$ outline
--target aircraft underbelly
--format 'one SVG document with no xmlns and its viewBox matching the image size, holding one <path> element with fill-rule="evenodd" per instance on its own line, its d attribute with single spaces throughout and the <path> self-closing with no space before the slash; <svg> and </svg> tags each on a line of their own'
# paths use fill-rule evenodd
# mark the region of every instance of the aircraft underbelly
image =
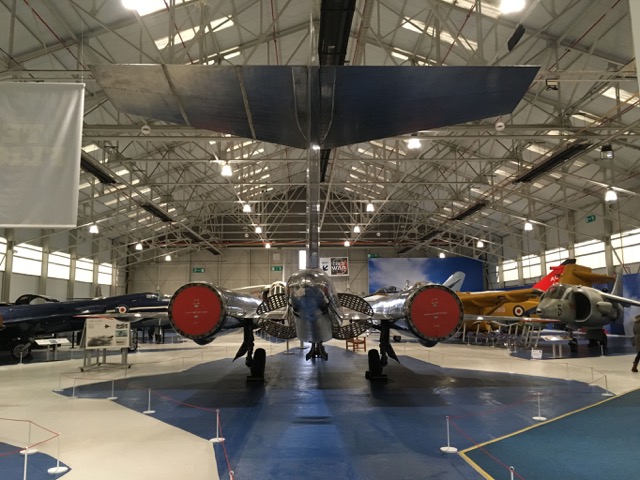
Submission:
<svg viewBox="0 0 640 480">
<path fill-rule="evenodd" d="M 298 317 L 294 317 L 296 326 L 297 337 L 302 341 L 314 343 L 328 341 L 333 338 L 331 320 L 328 315 L 322 315 L 311 320 L 307 319 L 302 319 Z"/>
</svg>

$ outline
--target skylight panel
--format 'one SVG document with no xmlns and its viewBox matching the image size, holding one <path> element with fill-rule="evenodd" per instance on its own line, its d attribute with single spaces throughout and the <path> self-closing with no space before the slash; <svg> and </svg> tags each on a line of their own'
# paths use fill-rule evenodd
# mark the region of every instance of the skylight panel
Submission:
<svg viewBox="0 0 640 480">
<path fill-rule="evenodd" d="M 231 17 L 223 17 L 210 22 L 209 27 L 205 27 L 205 33 L 212 32 L 216 32 L 234 25 L 234 23 Z M 195 27 L 190 27 L 183 30 L 174 35 L 173 40 L 174 44 L 181 42 L 187 42 L 193 39 L 198 33 L 201 27 L 197 26 Z M 169 43 L 169 36 L 163 37 L 155 41 L 156 46 L 160 50 L 164 49 Z M 231 55 L 236 56 L 236 55 L 232 53 L 226 56 L 231 59 Z M 241 52 L 237 52 L 238 56 Z M 164 1 L 160 0 L 162 1 L 164 7 Z"/>
</svg>

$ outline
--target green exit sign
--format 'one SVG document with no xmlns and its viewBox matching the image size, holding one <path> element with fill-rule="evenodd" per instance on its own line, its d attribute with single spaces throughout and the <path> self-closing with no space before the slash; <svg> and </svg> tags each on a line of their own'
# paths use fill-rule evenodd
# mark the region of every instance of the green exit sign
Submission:
<svg viewBox="0 0 640 480">
<path fill-rule="evenodd" d="M 203 267 L 193 267 L 192 270 L 193 273 L 203 273 L 205 272 L 205 268 Z"/>
<path fill-rule="evenodd" d="M 587 223 L 591 223 L 595 221 L 596 221 L 596 215 L 594 214 L 590 214 L 585 216 L 585 222 Z"/>
<path fill-rule="evenodd" d="M 375 253 L 369 253 L 368 256 L 368 258 L 379 258 L 379 254 Z"/>
<path fill-rule="evenodd" d="M 271 269 L 271 271 L 283 271 L 283 266 L 272 266 Z"/>
</svg>

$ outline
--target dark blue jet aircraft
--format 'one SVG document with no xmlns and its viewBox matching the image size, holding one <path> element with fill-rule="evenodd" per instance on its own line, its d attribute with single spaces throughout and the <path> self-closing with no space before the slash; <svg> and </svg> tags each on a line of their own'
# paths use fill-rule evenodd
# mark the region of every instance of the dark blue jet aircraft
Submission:
<svg viewBox="0 0 640 480">
<path fill-rule="evenodd" d="M 167 319 L 167 307 L 171 297 L 152 293 L 136 293 L 109 297 L 82 300 L 60 301 L 43 295 L 31 294 L 21 295 L 14 304 L 0 304 L 0 350 L 8 350 L 13 357 L 18 358 L 29 354 L 33 342 L 36 338 L 64 332 L 83 330 L 85 317 L 98 316 L 115 318 L 133 323 L 137 326 L 148 320 Z"/>
</svg>

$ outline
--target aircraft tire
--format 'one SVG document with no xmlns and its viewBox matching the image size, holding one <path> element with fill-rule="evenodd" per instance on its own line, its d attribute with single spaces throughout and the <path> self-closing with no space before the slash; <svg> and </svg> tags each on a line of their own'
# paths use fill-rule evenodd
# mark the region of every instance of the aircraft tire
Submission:
<svg viewBox="0 0 640 480">
<path fill-rule="evenodd" d="M 259 348 L 254 351 L 253 357 L 253 361 L 251 367 L 251 377 L 256 379 L 260 378 L 264 378 L 264 374 L 266 365 L 266 352 L 263 348 Z"/>
<path fill-rule="evenodd" d="M 20 338 L 18 338 L 11 341 L 9 345 L 9 349 L 10 355 L 13 359 L 20 360 L 22 351 L 22 359 L 30 358 L 31 354 L 31 341 Z"/>
<path fill-rule="evenodd" d="M 375 349 L 370 349 L 368 352 L 368 362 L 369 370 L 365 374 L 365 378 L 369 380 L 376 379 L 382 377 L 383 366 L 381 360 L 379 351 Z"/>
</svg>

